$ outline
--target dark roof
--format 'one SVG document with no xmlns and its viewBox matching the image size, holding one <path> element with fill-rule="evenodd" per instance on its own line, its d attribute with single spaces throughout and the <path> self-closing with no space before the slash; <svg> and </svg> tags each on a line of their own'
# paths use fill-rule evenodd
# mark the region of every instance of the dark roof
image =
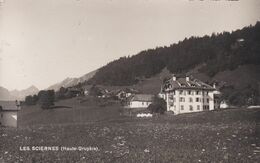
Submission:
<svg viewBox="0 0 260 163">
<path fill-rule="evenodd" d="M 188 78 L 190 79 L 188 80 L 185 78 L 178 78 L 175 80 L 174 81 L 172 77 L 171 79 L 170 79 L 163 84 L 163 90 L 166 91 L 180 89 L 190 89 L 207 90 L 214 90 L 216 89 L 211 86 L 199 80 L 195 79 Z"/>
<path fill-rule="evenodd" d="M 132 101 L 139 101 L 148 102 L 152 102 L 154 95 L 146 94 L 136 94 L 135 96 L 134 94 L 131 100 Z"/>
<path fill-rule="evenodd" d="M 16 111 L 20 110 L 15 101 L 0 101 L 0 111 Z"/>
</svg>

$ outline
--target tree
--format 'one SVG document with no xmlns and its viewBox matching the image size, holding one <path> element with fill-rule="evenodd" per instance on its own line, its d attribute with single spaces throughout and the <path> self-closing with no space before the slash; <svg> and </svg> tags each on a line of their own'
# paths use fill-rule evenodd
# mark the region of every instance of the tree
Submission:
<svg viewBox="0 0 260 163">
<path fill-rule="evenodd" d="M 152 113 L 158 113 L 163 114 L 167 109 L 167 105 L 164 99 L 161 98 L 157 96 L 154 96 L 152 104 L 151 103 L 148 107 L 148 110 Z"/>
<path fill-rule="evenodd" d="M 58 90 L 60 91 L 57 91 L 55 95 L 56 97 L 55 98 L 56 100 L 65 99 L 67 94 L 68 90 L 67 88 L 62 87 Z"/>
<path fill-rule="evenodd" d="M 25 98 L 25 104 L 28 105 L 35 105 L 36 103 L 34 100 L 33 96 L 31 95 L 27 96 Z"/>
<path fill-rule="evenodd" d="M 89 93 L 89 95 L 92 96 L 101 96 L 102 94 L 102 92 L 100 88 L 94 85 L 90 88 Z"/>
<path fill-rule="evenodd" d="M 50 109 L 52 105 L 53 106 L 54 105 L 54 101 L 55 95 L 54 90 L 43 90 L 38 93 L 39 103 L 42 109 Z"/>
</svg>

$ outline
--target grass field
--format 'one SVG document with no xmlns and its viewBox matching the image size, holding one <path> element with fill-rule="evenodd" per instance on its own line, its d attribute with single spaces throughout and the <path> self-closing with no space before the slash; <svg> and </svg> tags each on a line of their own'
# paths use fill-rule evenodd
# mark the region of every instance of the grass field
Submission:
<svg viewBox="0 0 260 163">
<path fill-rule="evenodd" d="M 28 107 L 23 109 L 19 114 L 19 128 L 0 128 L 0 162 L 45 162 L 112 162 L 202 162 L 260 162 L 259 128 L 260 114 L 260 109 L 237 109 L 221 111 L 203 112 L 199 113 L 178 115 L 176 116 L 166 115 L 145 119 L 140 119 L 132 117 L 125 117 L 120 115 L 120 111 L 121 107 L 117 104 L 106 107 L 88 105 L 88 103 L 78 103 L 76 98 L 56 103 L 68 107 L 51 110 L 42 110 L 36 107 Z M 98 151 L 22 151 L 18 149 L 25 146 L 37 146 L 96 147 Z"/>
</svg>

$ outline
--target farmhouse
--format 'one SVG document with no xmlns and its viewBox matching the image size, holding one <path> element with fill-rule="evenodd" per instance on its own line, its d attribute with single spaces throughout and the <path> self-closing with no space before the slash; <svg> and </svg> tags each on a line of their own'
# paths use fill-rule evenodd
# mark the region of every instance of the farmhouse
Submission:
<svg viewBox="0 0 260 163">
<path fill-rule="evenodd" d="M 119 99 L 122 100 L 128 98 L 134 94 L 140 93 L 138 92 L 140 91 L 131 88 L 127 88 L 123 90 L 118 90 L 115 92 L 115 96 Z"/>
<path fill-rule="evenodd" d="M 147 108 L 152 102 L 154 96 L 149 94 L 136 94 L 132 96 L 129 101 L 129 108 Z"/>
<path fill-rule="evenodd" d="M 208 110 L 214 110 L 214 94 L 217 90 L 213 87 L 196 79 L 191 79 L 190 77 L 182 78 L 178 78 L 174 75 L 173 77 L 165 82 L 162 86 L 161 91 L 159 95 L 160 97 L 164 98 L 167 104 L 167 111 L 173 111 L 175 115 L 176 114 L 194 112 L 196 112 Z"/>
<path fill-rule="evenodd" d="M 14 101 L 0 101 L 0 125 L 10 127 L 17 127 L 17 114 L 20 109 L 20 107 L 18 103 Z"/>
</svg>

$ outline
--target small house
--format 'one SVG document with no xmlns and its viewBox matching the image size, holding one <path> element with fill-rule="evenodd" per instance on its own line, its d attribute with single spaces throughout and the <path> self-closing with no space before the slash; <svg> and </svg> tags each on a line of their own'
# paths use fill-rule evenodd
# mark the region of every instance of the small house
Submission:
<svg viewBox="0 0 260 163">
<path fill-rule="evenodd" d="M 13 127 L 17 127 L 17 119 L 18 111 L 20 110 L 20 106 L 17 102 L 13 101 L 0 101 L 0 126 Z"/>
<path fill-rule="evenodd" d="M 137 94 L 135 95 L 134 95 L 130 98 L 129 103 L 129 108 L 147 108 L 152 102 L 154 96 L 149 94 Z"/>
</svg>

